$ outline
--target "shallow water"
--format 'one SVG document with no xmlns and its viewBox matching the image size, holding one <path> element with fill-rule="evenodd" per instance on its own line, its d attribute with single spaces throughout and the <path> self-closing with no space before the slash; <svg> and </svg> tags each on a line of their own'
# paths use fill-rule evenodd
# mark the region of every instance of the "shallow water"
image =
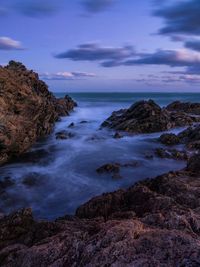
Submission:
<svg viewBox="0 0 200 267">
<path fill-rule="evenodd" d="M 74 99 L 78 101 L 79 107 L 68 117 L 64 117 L 57 123 L 54 131 L 49 137 L 39 141 L 31 150 L 29 154 L 18 162 L 12 163 L 0 168 L 0 179 L 6 177 L 10 177 L 15 181 L 15 185 L 8 187 L 4 193 L 0 195 L 0 212 L 9 212 L 18 208 L 27 207 L 32 207 L 35 217 L 42 219 L 53 219 L 66 214 L 73 214 L 78 206 L 94 196 L 121 188 L 125 188 L 144 178 L 153 177 L 171 170 L 180 169 L 185 166 L 185 162 L 157 158 L 149 159 L 145 158 L 145 153 L 151 153 L 157 147 L 162 146 L 154 140 L 160 135 L 160 133 L 144 135 L 127 136 L 121 139 L 113 139 L 114 132 L 106 129 L 100 130 L 100 124 L 115 110 L 127 107 L 134 102 L 140 99 L 145 99 L 152 98 L 158 102 L 162 106 L 178 99 L 188 101 L 200 101 L 200 94 L 155 94 L 151 95 L 139 94 L 111 94 L 71 94 Z M 140 164 L 136 167 L 122 168 L 121 173 L 123 179 L 113 179 L 111 174 L 106 174 L 100 175 L 95 172 L 97 168 L 106 163 L 114 162 L 127 163 L 137 160 Z M 76 135 L 68 140 L 56 140 L 55 133 L 61 130 L 68 130 Z M 36 182 L 33 184 L 23 182 L 26 177 L 36 177 Z M 72 128 L 67 127 L 72 121 L 76 125 Z M 175 133 L 182 129 L 175 129 Z M 87 123 L 79 123 L 82 121 L 87 121 Z"/>
</svg>

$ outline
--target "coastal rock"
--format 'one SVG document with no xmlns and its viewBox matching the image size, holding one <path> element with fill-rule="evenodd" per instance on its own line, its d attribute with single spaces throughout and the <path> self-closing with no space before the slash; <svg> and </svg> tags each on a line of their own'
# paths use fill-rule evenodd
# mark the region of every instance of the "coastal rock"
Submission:
<svg viewBox="0 0 200 267">
<path fill-rule="evenodd" d="M 137 102 L 127 109 L 116 111 L 118 112 L 113 112 L 111 116 L 100 126 L 104 127 L 108 127 L 116 130 L 120 130 L 138 134 L 141 133 L 150 133 L 163 131 L 168 130 L 172 128 L 177 127 L 188 125 L 192 125 L 195 122 L 200 122 L 200 117 L 193 115 L 187 114 L 183 112 L 177 111 L 177 112 L 166 110 L 168 109 L 162 108 L 152 100 L 148 101 L 141 101 Z"/>
<path fill-rule="evenodd" d="M 98 168 L 96 171 L 101 174 L 102 173 L 107 173 L 105 172 L 110 173 L 119 173 L 120 169 L 120 164 L 118 163 L 108 163 L 110 164 L 106 164 Z"/>
<path fill-rule="evenodd" d="M 200 148 L 200 125 L 195 125 L 191 127 L 190 127 L 185 130 L 184 130 L 177 135 L 173 134 L 164 134 L 160 136 L 159 141 L 164 144 L 167 145 L 185 144 L 188 149 L 197 150 L 199 150 Z"/>
<path fill-rule="evenodd" d="M 65 116 L 69 115 L 69 112 L 73 110 L 77 105 L 77 103 L 69 96 L 67 95 L 63 98 L 56 99 L 56 103 L 55 108 L 56 106 L 56 112 L 57 112 L 59 116 Z"/>
<path fill-rule="evenodd" d="M 172 103 L 167 106 L 166 109 L 170 111 L 179 111 L 191 114 L 200 115 L 200 103 L 196 103 L 184 102 L 176 101 Z"/>
<path fill-rule="evenodd" d="M 8 66 L 0 68 L 0 164 L 3 164 L 13 157 L 15 157 L 27 151 L 36 140 L 40 137 L 48 134 L 51 132 L 55 122 L 62 115 L 66 115 L 76 104 L 71 98 L 67 96 L 63 99 L 57 99 L 48 91 L 48 87 L 43 81 L 39 80 L 38 74 L 32 71 L 27 70 L 23 64 L 14 61 L 10 61 Z"/>
<path fill-rule="evenodd" d="M 73 133 L 63 130 L 64 131 L 57 132 L 56 135 L 56 139 L 59 139 L 64 140 L 72 138 L 75 136 Z"/>
<path fill-rule="evenodd" d="M 188 153 L 186 151 L 182 151 L 174 149 L 167 149 L 161 148 L 157 148 L 155 151 L 155 153 L 158 157 L 163 158 L 173 159 L 178 160 L 187 160 L 189 157 Z"/>
<path fill-rule="evenodd" d="M 159 141 L 163 144 L 168 145 L 172 145 L 170 146 L 176 145 L 180 143 L 180 141 L 177 135 L 170 133 L 165 133 L 167 134 L 162 134 L 159 139 Z"/>
<path fill-rule="evenodd" d="M 118 139 L 124 138 L 123 137 L 123 135 L 118 132 L 116 132 L 114 136 L 113 137 L 113 138 Z"/>
<path fill-rule="evenodd" d="M 188 165 L 185 170 L 169 173 L 137 183 L 128 189 L 118 190 L 112 193 L 107 193 L 92 199 L 77 209 L 76 216 L 65 216 L 56 220 L 55 222 L 35 221 L 30 209 L 25 209 L 0 218 L 0 261 L 2 267 L 21 267 L 26 266 L 33 267 L 54 266 L 58 267 L 71 266 L 149 266 L 155 267 L 160 266 L 200 266 L 200 174 L 198 168 L 200 161 L 200 156 L 196 155 L 189 160 Z"/>
</svg>

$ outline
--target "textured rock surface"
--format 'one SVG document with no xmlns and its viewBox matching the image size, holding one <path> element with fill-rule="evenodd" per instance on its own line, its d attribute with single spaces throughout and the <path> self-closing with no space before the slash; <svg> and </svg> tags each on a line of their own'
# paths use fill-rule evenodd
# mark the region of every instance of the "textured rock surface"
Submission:
<svg viewBox="0 0 200 267">
<path fill-rule="evenodd" d="M 167 106 L 166 109 L 170 111 L 181 111 L 187 113 L 193 114 L 200 115 L 200 103 L 195 103 L 185 102 L 185 103 L 178 101 L 176 101 L 172 103 Z"/>
<path fill-rule="evenodd" d="M 112 128 L 118 130 L 125 131 L 133 133 L 149 133 L 163 131 L 168 130 L 172 128 L 177 127 L 188 125 L 192 125 L 195 121 L 196 122 L 200 121 L 200 117 L 186 113 L 181 110 L 171 110 L 159 107 L 153 100 L 147 101 L 140 101 L 132 105 L 130 108 L 114 112 L 112 114 L 102 125 L 102 127 L 107 127 Z"/>
<path fill-rule="evenodd" d="M 44 267 L 49 266 L 53 267 L 74 266 L 149 266 L 153 267 L 162 266 L 166 267 L 171 266 L 200 266 L 200 175 L 199 170 L 200 156 L 196 155 L 189 160 L 187 169 L 177 172 L 173 172 L 151 179 L 140 182 L 128 189 L 105 194 L 94 198 L 77 209 L 76 216 L 66 216 L 53 222 L 35 222 L 29 209 L 23 210 L 0 219 L 0 261 L 2 267 Z"/>
<path fill-rule="evenodd" d="M 46 84 L 38 78 L 38 74 L 32 71 L 27 70 L 25 66 L 12 60 L 7 67 L 0 67 L 0 164 L 4 163 L 14 156 L 17 156 L 25 151 L 36 141 L 38 137 L 43 136 L 50 133 L 55 122 L 60 115 L 67 115 L 69 111 L 73 109 L 76 104 L 71 98 L 67 96 L 63 99 L 57 99 L 49 92 Z"/>
<path fill-rule="evenodd" d="M 194 125 L 181 132 L 177 135 L 168 133 L 166 134 L 161 135 L 159 139 L 160 142 L 166 145 L 172 145 L 181 144 L 185 144 L 187 148 L 195 150 L 200 150 L 200 125 Z"/>
</svg>

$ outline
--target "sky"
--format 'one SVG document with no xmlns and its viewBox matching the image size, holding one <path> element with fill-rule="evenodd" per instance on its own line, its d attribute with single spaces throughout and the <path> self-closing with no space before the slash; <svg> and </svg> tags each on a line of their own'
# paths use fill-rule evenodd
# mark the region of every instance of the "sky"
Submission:
<svg viewBox="0 0 200 267">
<path fill-rule="evenodd" d="M 74 0 L 0 0 L 0 65 L 5 65 L 11 60 L 20 61 L 28 67 L 39 73 L 41 79 L 45 80 L 51 90 L 57 92 L 65 91 L 70 92 L 98 91 L 129 92 L 159 91 L 164 92 L 200 92 L 200 0 L 194 0 Z"/>
</svg>

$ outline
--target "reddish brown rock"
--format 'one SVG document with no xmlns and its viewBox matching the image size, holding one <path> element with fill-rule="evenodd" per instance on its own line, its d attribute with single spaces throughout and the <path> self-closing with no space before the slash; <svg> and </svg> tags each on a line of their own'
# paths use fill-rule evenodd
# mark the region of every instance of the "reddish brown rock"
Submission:
<svg viewBox="0 0 200 267">
<path fill-rule="evenodd" d="M 200 121 L 200 117 L 193 115 L 187 114 L 178 110 L 179 111 L 171 111 L 167 109 L 163 108 L 156 104 L 152 99 L 148 101 L 140 101 L 133 104 L 130 108 L 111 113 L 113 114 L 102 124 L 102 127 L 108 127 L 116 130 L 120 130 L 129 132 L 134 133 L 150 133 L 163 131 L 168 130 L 172 128 L 177 127 L 188 125 L 191 125 L 196 122 Z"/>
<path fill-rule="evenodd" d="M 17 156 L 28 150 L 32 144 L 40 137 L 50 133 L 51 132 L 55 122 L 62 115 L 66 115 L 75 106 L 75 102 L 71 98 L 67 96 L 63 99 L 58 100 L 48 91 L 48 87 L 43 81 L 39 80 L 38 74 L 32 71 L 27 70 L 25 66 L 18 62 L 11 61 L 8 66 L 0 68 L 0 164 L 4 163 L 14 156 Z"/>
<path fill-rule="evenodd" d="M 23 210 L 8 216 L 0 216 L 0 261 L 2 267 L 21 267 L 26 266 L 35 267 L 54 266 L 58 267 L 71 266 L 149 266 L 155 267 L 160 266 L 168 267 L 185 266 L 200 266 L 200 178 L 198 168 L 200 161 L 198 154 L 196 158 L 191 158 L 186 169 L 178 172 L 173 172 L 140 182 L 125 190 L 120 190 L 94 198 L 77 209 L 76 216 L 66 216 L 53 222 L 38 222 L 34 220 L 30 209 Z"/>
</svg>

